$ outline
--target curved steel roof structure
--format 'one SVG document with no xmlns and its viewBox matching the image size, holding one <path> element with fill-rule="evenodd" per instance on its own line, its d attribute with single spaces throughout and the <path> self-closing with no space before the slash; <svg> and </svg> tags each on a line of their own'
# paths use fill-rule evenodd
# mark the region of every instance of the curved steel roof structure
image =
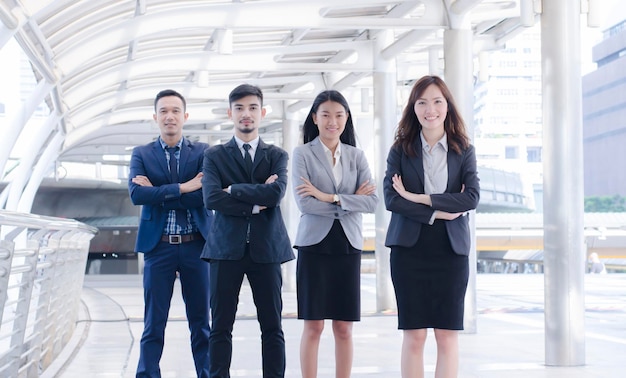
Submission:
<svg viewBox="0 0 626 378">
<path fill-rule="evenodd" d="M 1 0 L 0 5 L 0 48 L 13 36 L 29 58 L 39 84 L 33 95 L 34 107 L 44 101 L 51 110 L 50 134 L 35 154 L 42 154 L 55 140 L 58 145 L 49 155 L 55 160 L 93 163 L 102 161 L 104 155 L 129 155 L 131 147 L 151 141 L 158 132 L 151 119 L 154 95 L 161 89 L 174 88 L 186 96 L 190 117 L 185 129 L 187 136 L 211 141 L 232 134 L 226 114 L 228 92 L 238 84 L 246 82 L 260 86 L 266 95 L 265 104 L 271 109 L 261 130 L 262 135 L 281 130 L 286 112 L 304 110 L 319 91 L 329 88 L 341 90 L 351 99 L 353 109 L 360 107 L 361 94 L 374 89 L 372 78 L 374 55 L 395 60 L 398 88 L 407 87 L 419 76 L 429 73 L 429 64 L 439 61 L 442 50 L 442 30 L 453 27 L 472 28 L 475 52 L 500 48 L 520 27 L 530 4 L 530 20 L 534 21 L 532 1 L 516 0 L 327 0 L 305 1 L 281 0 L 135 0 Z M 384 31 L 392 32 L 393 40 L 377 52 L 373 42 Z M 6 155 L 0 162 L 1 169 L 6 162 Z M 23 124 L 11 125 L 21 131 Z"/>
</svg>

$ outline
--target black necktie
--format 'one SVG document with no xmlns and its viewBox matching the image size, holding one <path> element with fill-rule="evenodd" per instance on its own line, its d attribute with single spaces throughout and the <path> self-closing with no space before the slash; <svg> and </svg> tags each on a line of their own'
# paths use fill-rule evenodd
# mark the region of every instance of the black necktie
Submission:
<svg viewBox="0 0 626 378">
<path fill-rule="evenodd" d="M 243 146 L 245 151 L 244 158 L 245 163 L 248 174 L 251 174 L 253 162 L 249 151 L 251 147 L 251 145 L 247 143 L 243 144 Z"/>
<path fill-rule="evenodd" d="M 179 183 L 178 164 L 177 159 L 175 153 L 178 147 L 167 147 L 166 149 L 169 155 L 169 165 L 171 180 L 172 183 Z M 176 219 L 176 223 L 183 231 L 186 226 L 186 209 L 175 209 Z"/>
</svg>

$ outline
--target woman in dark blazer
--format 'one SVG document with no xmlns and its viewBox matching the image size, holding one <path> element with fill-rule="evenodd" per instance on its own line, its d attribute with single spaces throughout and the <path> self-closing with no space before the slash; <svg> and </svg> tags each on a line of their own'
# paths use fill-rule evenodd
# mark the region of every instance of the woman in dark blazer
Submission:
<svg viewBox="0 0 626 378">
<path fill-rule="evenodd" d="M 319 343 L 325 319 L 331 319 L 335 339 L 336 377 L 350 377 L 353 356 L 352 337 L 352 323 L 360 320 L 360 264 L 363 241 L 362 228 L 362 212 L 375 212 L 377 198 L 366 158 L 362 150 L 356 148 L 354 128 L 347 101 L 338 91 L 329 90 L 321 93 L 316 97 L 304 125 L 304 145 L 298 146 L 293 153 L 292 181 L 297 204 L 302 214 L 299 223 L 295 244 L 298 249 L 297 268 L 297 292 L 298 318 L 305 321 L 301 342 L 300 353 L 302 378 L 316 377 Z"/>
<path fill-rule="evenodd" d="M 477 175 L 475 151 L 466 134 L 464 122 L 445 83 L 438 76 L 425 76 L 415 83 L 399 124 L 394 141 L 387 158 L 387 169 L 383 185 L 386 208 L 392 213 L 385 244 L 391 248 L 391 272 L 398 308 L 398 328 L 403 330 L 403 341 L 401 355 L 401 371 L 403 377 L 424 376 L 423 354 L 428 328 L 433 328 L 437 345 L 436 377 L 456 377 L 458 372 L 458 331 L 463 329 L 464 300 L 469 274 L 468 256 L 470 247 L 470 235 L 467 212 L 476 208 L 479 200 L 479 180 Z"/>
</svg>

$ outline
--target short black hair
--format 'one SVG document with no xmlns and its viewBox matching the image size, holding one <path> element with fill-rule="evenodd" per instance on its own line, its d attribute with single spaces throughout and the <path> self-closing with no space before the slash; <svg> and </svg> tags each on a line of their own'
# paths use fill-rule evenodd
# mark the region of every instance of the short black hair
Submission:
<svg viewBox="0 0 626 378">
<path fill-rule="evenodd" d="M 164 97 L 173 96 L 177 97 L 181 99 L 183 103 L 183 110 L 186 111 L 186 102 L 185 98 L 181 94 L 174 90 L 170 89 L 166 89 L 161 91 L 156 95 L 154 102 L 154 104 L 155 114 L 157 111 L 157 103 L 160 99 Z"/>
<path fill-rule="evenodd" d="M 251 95 L 258 97 L 260 101 L 260 105 L 263 106 L 263 95 L 262 90 L 258 87 L 253 85 L 247 84 L 241 84 L 232 90 L 229 95 L 229 107 L 232 106 L 232 103 L 240 99 Z"/>
</svg>

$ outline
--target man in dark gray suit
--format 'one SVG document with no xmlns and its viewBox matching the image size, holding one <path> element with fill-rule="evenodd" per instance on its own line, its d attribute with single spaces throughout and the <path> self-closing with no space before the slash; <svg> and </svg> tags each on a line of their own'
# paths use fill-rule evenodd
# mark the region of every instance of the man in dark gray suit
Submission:
<svg viewBox="0 0 626 378">
<path fill-rule="evenodd" d="M 288 154 L 281 148 L 263 143 L 258 134 L 258 128 L 265 113 L 262 91 L 256 86 L 242 84 L 230 92 L 228 116 L 234 121 L 234 136 L 229 142 L 206 149 L 204 157 L 202 185 L 204 202 L 207 209 L 216 211 L 211 234 L 201 257 L 210 262 L 210 298 L 212 326 L 209 342 L 210 350 L 210 377 L 228 377 L 232 354 L 232 333 L 241 285 L 245 274 L 250 284 L 261 329 L 263 377 L 285 377 L 285 343 L 282 329 L 281 264 L 295 258 L 279 206 L 286 191 Z"/>
</svg>

